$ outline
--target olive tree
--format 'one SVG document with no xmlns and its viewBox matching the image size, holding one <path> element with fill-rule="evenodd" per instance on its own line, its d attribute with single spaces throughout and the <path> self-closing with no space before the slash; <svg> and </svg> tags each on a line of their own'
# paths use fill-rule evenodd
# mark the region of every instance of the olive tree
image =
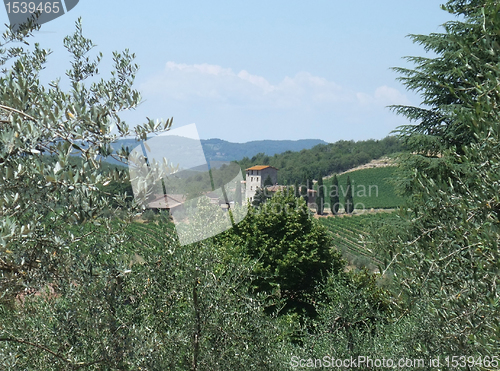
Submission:
<svg viewBox="0 0 500 371">
<path fill-rule="evenodd" d="M 141 100 L 140 94 L 132 87 L 138 67 L 133 61 L 135 56 L 127 50 L 113 53 L 114 66 L 108 79 L 99 78 L 98 67 L 103 55 L 93 52 L 94 43 L 83 36 L 80 19 L 74 33 L 64 39 L 64 45 L 69 53 L 71 66 L 64 76 L 70 87 L 68 91 L 63 90 L 61 79 L 43 84 L 40 74 L 50 58 L 50 52 L 32 41 L 37 25 L 27 24 L 14 33 L 10 28 L 4 34 L 0 46 L 0 214 L 0 305 L 10 330 L 0 324 L 0 359 L 12 354 L 14 364 L 19 359 L 18 355 L 28 349 L 42 351 L 44 357 L 37 357 L 38 367 L 47 369 L 53 360 L 63 363 L 57 367 L 68 369 L 112 359 L 111 351 L 101 358 L 89 353 L 82 360 L 71 356 L 71 342 L 54 346 L 59 334 L 54 331 L 51 341 L 32 336 L 29 331 L 31 318 L 41 320 L 38 316 L 29 316 L 32 305 L 27 302 L 27 298 L 43 296 L 46 291 L 49 297 L 63 299 L 75 287 L 85 288 L 85 274 L 101 271 L 101 283 L 112 297 L 118 295 L 120 278 L 127 266 L 117 259 L 122 253 L 124 237 L 122 223 L 130 219 L 138 205 L 129 209 L 123 206 L 122 222 L 104 218 L 102 214 L 110 208 L 110 198 L 101 191 L 110 181 L 127 182 L 126 171 L 102 167 L 102 159 L 111 156 L 123 161 L 128 156 L 127 150 L 113 151 L 111 144 L 121 137 L 135 134 L 136 139 L 145 139 L 149 132 L 168 130 L 173 121 L 157 122 L 151 120 L 130 130 L 128 125 L 120 119 L 120 112 L 136 108 Z M 94 254 L 92 248 L 102 249 L 102 260 L 76 270 L 78 263 L 85 262 Z M 108 313 L 115 324 L 111 326 L 109 335 L 118 327 L 118 314 L 108 302 Z M 84 246 L 88 251 L 79 251 L 77 245 L 97 235 L 102 242 Z M 17 313 L 17 321 L 10 321 L 8 313 Z M 114 200 L 125 205 L 125 195 Z M 95 285 L 91 288 L 100 291 L 99 287 Z M 76 299 L 71 293 L 68 300 Z"/>
</svg>

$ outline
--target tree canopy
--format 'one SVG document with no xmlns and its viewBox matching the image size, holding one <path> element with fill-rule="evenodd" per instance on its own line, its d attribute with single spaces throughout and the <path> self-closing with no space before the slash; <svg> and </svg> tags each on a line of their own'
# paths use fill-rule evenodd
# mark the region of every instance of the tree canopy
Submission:
<svg viewBox="0 0 500 371">
<path fill-rule="evenodd" d="M 499 260 L 500 195 L 499 190 L 500 117 L 498 92 L 500 40 L 499 1 L 486 0 L 466 1 L 451 0 L 442 7 L 460 19 L 444 24 L 444 32 L 427 35 L 412 35 L 413 40 L 427 51 L 435 53 L 436 57 L 410 57 L 410 61 L 416 65 L 415 69 L 397 68 L 403 84 L 422 95 L 421 107 L 394 106 L 395 111 L 418 123 L 401 127 L 399 133 L 412 152 L 400 158 L 400 192 L 408 196 L 408 202 L 400 211 L 406 226 L 394 232 L 391 238 L 381 238 L 381 249 L 386 251 L 392 267 L 399 268 L 401 281 L 413 310 L 428 315 L 421 320 L 422 329 L 429 337 L 419 345 L 426 354 L 462 352 L 484 355 L 498 348 L 499 318 L 498 264 Z"/>
<path fill-rule="evenodd" d="M 296 198 L 292 192 L 278 192 L 258 208 L 250 208 L 247 217 L 229 233 L 228 238 L 239 246 L 244 246 L 249 256 L 259 260 L 254 271 L 259 277 L 254 281 L 258 291 L 268 291 L 279 290 L 280 296 L 286 302 L 283 312 L 292 311 L 304 312 L 309 315 L 313 315 L 315 311 L 311 298 L 317 284 L 320 283 L 330 269 L 339 269 L 343 266 L 339 253 L 331 249 L 331 241 L 325 229 L 312 217 L 303 198 Z"/>
<path fill-rule="evenodd" d="M 103 288 L 98 287 L 107 280 L 110 298 L 125 269 L 119 258 L 108 260 L 109 255 L 120 256 L 124 253 L 123 223 L 131 218 L 138 209 L 138 205 L 125 205 L 125 195 L 114 198 L 123 211 L 120 222 L 106 214 L 113 208 L 112 201 L 103 189 L 111 182 L 129 182 L 127 172 L 102 165 L 102 158 L 112 156 L 124 160 L 128 154 L 125 149 L 114 153 L 109 145 L 117 139 L 131 134 L 127 124 L 120 119 L 120 112 L 137 107 L 141 100 L 140 95 L 132 86 L 138 67 L 133 61 L 135 56 L 127 50 L 113 53 L 113 68 L 110 79 L 98 79 L 98 67 L 103 55 L 93 52 L 94 43 L 83 36 L 82 25 L 79 19 L 74 33 L 63 40 L 72 64 L 65 77 L 71 86 L 68 91 L 63 91 L 61 79 L 43 84 L 40 74 L 50 58 L 50 52 L 31 40 L 33 30 L 38 29 L 36 25 L 28 25 L 15 32 L 7 30 L 0 44 L 0 63 L 3 69 L 0 74 L 0 245 L 0 308 L 18 308 L 21 298 L 25 309 L 15 321 L 9 322 L 9 329 L 0 327 L 0 346 L 7 342 L 17 345 L 24 344 L 33 351 L 43 350 L 44 356 L 32 365 L 37 369 L 47 369 L 47 357 L 54 357 L 67 367 L 73 367 L 81 358 L 97 363 L 97 359 L 86 354 L 73 358 L 65 351 L 71 347 L 51 350 L 54 339 L 44 339 L 45 334 L 33 337 L 37 327 L 43 327 L 39 317 L 30 319 L 29 312 L 33 306 L 26 299 L 36 293 L 44 297 L 44 292 L 53 292 L 52 297 L 71 292 L 71 286 L 86 287 L 88 272 L 102 272 L 105 281 L 96 280 L 88 292 L 90 296 Z M 136 139 L 145 139 L 148 133 L 168 129 L 172 123 L 147 120 L 146 124 L 134 128 Z M 101 355 L 108 358 L 116 351 L 115 344 Z M 80 320 L 67 317 L 66 325 L 74 326 Z M 111 299 L 107 303 L 114 312 L 116 302 Z M 68 303 L 76 298 L 70 294 L 67 298 Z M 95 261 L 92 256 L 100 256 L 103 260 Z M 3 312 L 2 317 L 11 318 L 9 314 Z M 109 331 L 113 332 L 113 325 L 109 322 Z M 120 316 L 112 314 L 113 322 Z M 83 296 L 79 304 L 86 300 Z"/>
<path fill-rule="evenodd" d="M 243 170 L 252 166 L 265 164 L 278 168 L 278 184 L 292 184 L 296 181 L 300 182 L 304 185 L 306 179 L 312 179 L 320 173 L 325 175 L 335 173 L 339 173 L 354 167 L 367 163 L 373 159 L 377 159 L 381 157 L 398 153 L 404 149 L 400 140 L 392 135 L 381 140 L 369 140 L 356 142 L 341 140 L 337 142 L 328 144 L 320 144 L 315 146 L 311 149 L 298 152 L 287 151 L 281 154 L 276 154 L 271 157 L 261 153 L 256 155 L 251 158 L 246 157 L 237 162 Z M 312 190 L 312 182 L 310 186 Z"/>
</svg>

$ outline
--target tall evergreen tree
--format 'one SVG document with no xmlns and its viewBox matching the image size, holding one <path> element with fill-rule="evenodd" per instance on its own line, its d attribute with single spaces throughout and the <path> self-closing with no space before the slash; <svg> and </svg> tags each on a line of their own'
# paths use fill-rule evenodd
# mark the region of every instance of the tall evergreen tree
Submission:
<svg viewBox="0 0 500 371">
<path fill-rule="evenodd" d="M 350 178 L 348 175 L 346 185 L 346 193 L 344 205 L 345 212 L 348 214 L 352 213 L 354 209 L 353 196 L 353 192 Z"/>
<path fill-rule="evenodd" d="M 318 215 L 322 215 L 323 214 L 325 199 L 324 187 L 323 182 L 323 178 L 321 174 L 320 174 L 318 178 L 317 187 L 318 187 L 318 191 L 316 199 L 316 210 Z"/>
<path fill-rule="evenodd" d="M 268 186 L 272 186 L 273 184 L 272 180 L 269 174 L 264 181 L 264 187 Z"/>
<path fill-rule="evenodd" d="M 304 184 L 306 185 L 307 189 L 313 189 L 313 175 L 309 172 L 305 173 L 307 174 L 305 178 L 305 182 Z"/>
<path fill-rule="evenodd" d="M 253 206 L 258 207 L 267 201 L 268 198 L 266 193 L 267 193 L 265 189 L 263 188 L 258 188 L 254 196 L 252 203 Z"/>
<path fill-rule="evenodd" d="M 309 199 L 308 194 L 308 190 L 307 186 L 301 186 L 300 195 L 301 193 L 302 198 L 304 198 L 306 205 L 308 205 Z"/>
<path fill-rule="evenodd" d="M 421 321 L 427 335 L 416 345 L 430 354 L 459 352 L 485 355 L 499 348 L 500 319 L 500 296 L 498 274 L 500 231 L 500 199 L 498 187 L 500 183 L 500 96 L 499 92 L 500 68 L 499 62 L 500 48 L 500 0 L 450 0 L 442 7 L 459 19 L 444 24 L 444 32 L 427 35 L 411 35 L 414 41 L 435 54 L 435 58 L 413 57 L 408 59 L 417 65 L 414 69 L 398 68 L 403 83 L 411 90 L 421 93 L 422 101 L 419 107 L 395 106 L 396 112 L 418 123 L 400 128 L 400 133 L 411 151 L 400 159 L 401 179 L 400 189 L 407 197 L 407 204 L 400 211 L 406 226 L 397 229 L 390 238 L 380 236 L 379 251 L 389 251 L 391 267 L 397 269 L 413 312 L 424 314 Z"/>
<path fill-rule="evenodd" d="M 339 192 L 339 185 L 337 175 L 335 174 L 332 181 L 332 188 L 330 192 L 330 198 L 331 208 L 332 214 L 337 214 L 339 210 L 340 203 Z"/>
</svg>

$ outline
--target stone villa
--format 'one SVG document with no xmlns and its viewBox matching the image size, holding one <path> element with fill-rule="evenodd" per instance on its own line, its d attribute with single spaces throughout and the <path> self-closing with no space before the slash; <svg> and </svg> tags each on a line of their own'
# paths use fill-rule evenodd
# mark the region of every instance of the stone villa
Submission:
<svg viewBox="0 0 500 371">
<path fill-rule="evenodd" d="M 273 185 L 277 185 L 277 173 L 278 169 L 274 167 L 266 165 L 257 165 L 246 169 L 246 199 L 252 202 L 256 192 L 257 188 L 263 188 L 264 183 L 267 177 L 269 176 Z"/>
<path fill-rule="evenodd" d="M 277 184 L 277 175 L 278 169 L 268 165 L 257 165 L 246 169 L 246 198 L 251 203 L 255 195 L 257 188 L 264 188 L 264 183 L 268 176 L 271 178 L 272 186 L 267 186 L 267 194 L 271 195 L 278 191 L 283 191 L 287 186 Z M 314 208 L 316 204 L 315 203 L 317 191 L 310 189 L 308 192 L 308 206 Z"/>
</svg>

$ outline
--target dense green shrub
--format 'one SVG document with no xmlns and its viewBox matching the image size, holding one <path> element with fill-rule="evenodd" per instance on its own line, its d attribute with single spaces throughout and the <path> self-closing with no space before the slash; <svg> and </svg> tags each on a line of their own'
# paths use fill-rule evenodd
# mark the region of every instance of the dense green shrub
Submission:
<svg viewBox="0 0 500 371">
<path fill-rule="evenodd" d="M 296 198 L 292 192 L 283 193 L 279 192 L 258 208 L 250 208 L 247 217 L 224 237 L 243 247 L 248 256 L 258 260 L 258 264 L 254 267 L 254 272 L 258 277 L 253 281 L 257 291 L 270 293 L 277 290 L 281 298 L 285 300 L 285 307 L 280 311 L 284 313 L 291 311 L 314 316 L 315 312 L 313 295 L 316 286 L 326 278 L 329 272 L 343 269 L 344 264 L 337 251 L 331 248 L 331 240 L 326 231 L 313 217 L 302 198 Z"/>
</svg>

